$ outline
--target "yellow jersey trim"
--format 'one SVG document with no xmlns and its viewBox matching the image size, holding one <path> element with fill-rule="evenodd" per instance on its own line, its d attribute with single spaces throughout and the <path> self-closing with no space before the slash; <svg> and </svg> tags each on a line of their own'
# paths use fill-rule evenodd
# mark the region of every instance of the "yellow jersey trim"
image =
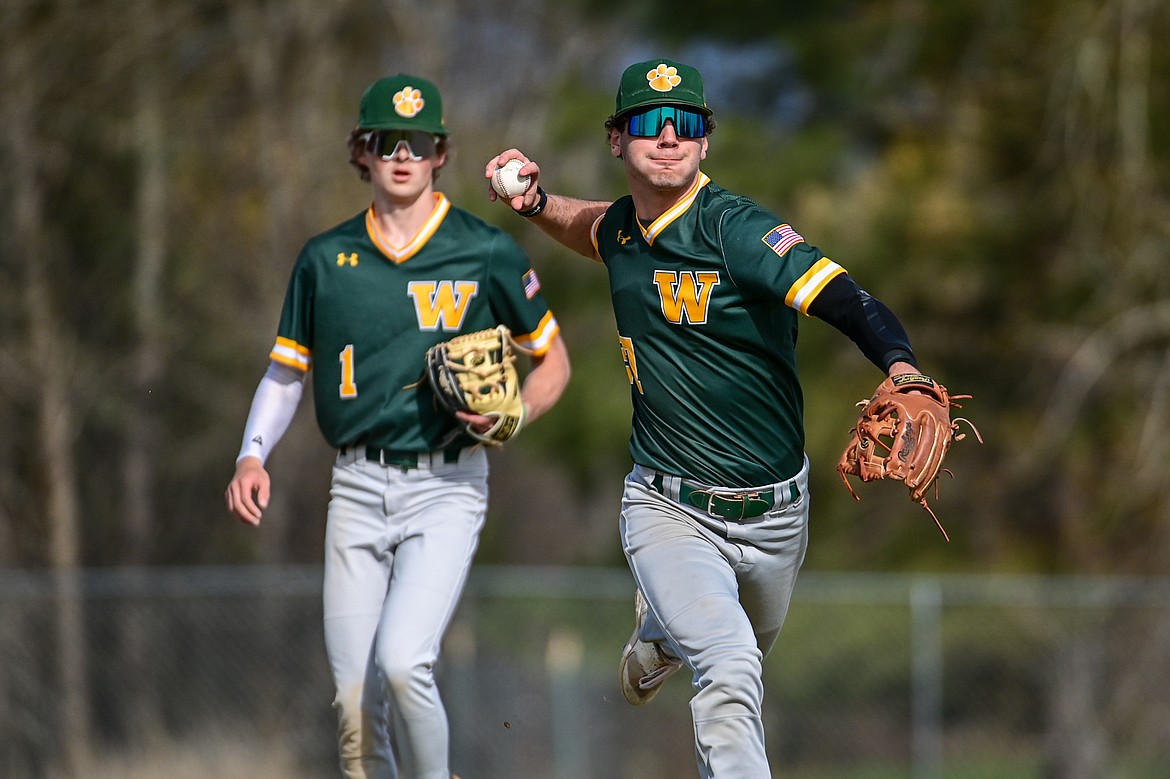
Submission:
<svg viewBox="0 0 1170 779">
<path fill-rule="evenodd" d="M 809 305 L 823 289 L 833 278 L 846 272 L 843 267 L 826 257 L 818 261 L 789 288 L 785 298 L 785 304 L 807 315 Z"/>
<path fill-rule="evenodd" d="M 533 332 L 518 336 L 513 333 L 513 339 L 521 348 L 535 356 L 541 356 L 547 352 L 559 332 L 559 324 L 550 309 L 543 317 Z"/>
<path fill-rule="evenodd" d="M 271 360 L 304 373 L 308 372 L 312 365 L 312 357 L 310 349 L 290 339 L 278 337 L 269 356 Z"/>
<path fill-rule="evenodd" d="M 640 220 L 635 219 L 647 243 L 652 246 L 656 237 L 667 227 L 686 212 L 694 202 L 698 195 L 700 190 L 710 182 L 710 178 L 700 171 L 695 182 L 682 198 L 656 219 L 647 227 L 643 227 Z"/>
<path fill-rule="evenodd" d="M 431 214 L 421 228 L 405 246 L 395 247 L 383 234 L 378 227 L 373 204 L 366 212 L 366 225 L 368 234 L 375 246 L 389 259 L 397 264 L 404 262 L 419 252 L 440 227 L 452 204 L 442 193 L 434 193 L 435 207 Z"/>
</svg>

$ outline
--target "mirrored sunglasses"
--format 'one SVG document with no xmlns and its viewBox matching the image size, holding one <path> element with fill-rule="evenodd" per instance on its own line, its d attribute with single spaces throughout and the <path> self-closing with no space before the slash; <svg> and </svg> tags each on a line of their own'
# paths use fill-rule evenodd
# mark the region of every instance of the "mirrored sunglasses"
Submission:
<svg viewBox="0 0 1170 779">
<path fill-rule="evenodd" d="M 415 130 L 380 130 L 368 132 L 362 135 L 368 151 L 386 161 L 393 159 L 397 154 L 400 147 L 404 147 L 410 160 L 418 162 L 435 156 L 437 151 L 435 135 Z"/>
<path fill-rule="evenodd" d="M 707 125 L 706 118 L 700 111 L 674 106 L 661 106 L 633 114 L 628 118 L 627 131 L 631 137 L 656 138 L 665 126 L 667 119 L 672 122 L 675 134 L 681 138 L 700 138 L 706 135 Z"/>
</svg>

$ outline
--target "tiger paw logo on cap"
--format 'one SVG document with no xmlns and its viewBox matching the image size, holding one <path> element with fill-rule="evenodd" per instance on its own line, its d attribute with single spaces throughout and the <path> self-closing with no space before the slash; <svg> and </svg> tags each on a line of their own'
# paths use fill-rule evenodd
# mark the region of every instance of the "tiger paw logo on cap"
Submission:
<svg viewBox="0 0 1170 779">
<path fill-rule="evenodd" d="M 425 102 L 422 97 L 420 90 L 408 85 L 393 95 L 392 100 L 395 112 L 401 116 L 408 118 L 414 117 L 423 109 Z"/>
<path fill-rule="evenodd" d="M 659 63 L 656 68 L 647 72 L 646 77 L 650 87 L 656 91 L 665 93 L 670 91 L 681 83 L 682 79 L 677 73 L 677 69 L 664 63 Z"/>
</svg>

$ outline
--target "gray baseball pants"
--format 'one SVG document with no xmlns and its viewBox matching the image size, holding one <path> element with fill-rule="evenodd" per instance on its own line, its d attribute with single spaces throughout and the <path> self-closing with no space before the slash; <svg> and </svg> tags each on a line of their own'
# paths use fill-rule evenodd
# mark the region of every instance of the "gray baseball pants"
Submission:
<svg viewBox="0 0 1170 779">
<path fill-rule="evenodd" d="M 730 521 L 678 502 L 679 478 L 637 465 L 626 479 L 620 524 L 622 543 L 631 571 L 650 608 L 639 638 L 660 643 L 668 653 L 680 658 L 693 674 L 694 695 L 691 702 L 697 764 L 701 779 L 771 779 L 761 715 L 763 695 L 762 663 L 775 641 L 786 617 L 794 584 L 806 552 L 808 513 L 808 462 L 794 478 L 772 486 L 777 497 L 773 510 L 758 517 Z M 662 495 L 650 487 L 657 475 L 663 486 Z"/>
<path fill-rule="evenodd" d="M 433 675 L 442 639 L 461 597 L 486 516 L 488 463 L 482 447 L 462 451 L 458 462 L 447 463 L 439 456 L 422 455 L 417 467 L 406 469 L 368 461 L 362 452 L 339 456 L 334 468 L 326 531 L 323 596 L 325 645 L 335 685 L 339 748 L 343 777 L 354 779 L 450 779 L 448 721 Z"/>
</svg>

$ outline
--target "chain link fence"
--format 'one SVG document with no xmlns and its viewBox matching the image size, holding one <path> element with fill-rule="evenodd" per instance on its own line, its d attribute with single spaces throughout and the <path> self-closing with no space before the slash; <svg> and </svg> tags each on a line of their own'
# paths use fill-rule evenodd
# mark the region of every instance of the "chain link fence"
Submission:
<svg viewBox="0 0 1170 779">
<path fill-rule="evenodd" d="M 1170 776 L 1170 580 L 802 574 L 788 622 L 766 665 L 765 725 L 775 774 L 808 779 L 1135 778 Z M 0 778 L 13 779 L 151 778 L 302 779 L 337 776 L 331 687 L 321 633 L 319 567 L 85 571 L 70 575 L 0 570 Z M 465 779 L 677 779 L 695 775 L 685 673 L 672 678 L 651 705 L 634 709 L 623 702 L 615 680 L 618 655 L 632 628 L 632 580 L 625 570 L 581 568 L 479 568 L 451 627 L 438 674 L 451 722 L 453 770 Z"/>
</svg>

